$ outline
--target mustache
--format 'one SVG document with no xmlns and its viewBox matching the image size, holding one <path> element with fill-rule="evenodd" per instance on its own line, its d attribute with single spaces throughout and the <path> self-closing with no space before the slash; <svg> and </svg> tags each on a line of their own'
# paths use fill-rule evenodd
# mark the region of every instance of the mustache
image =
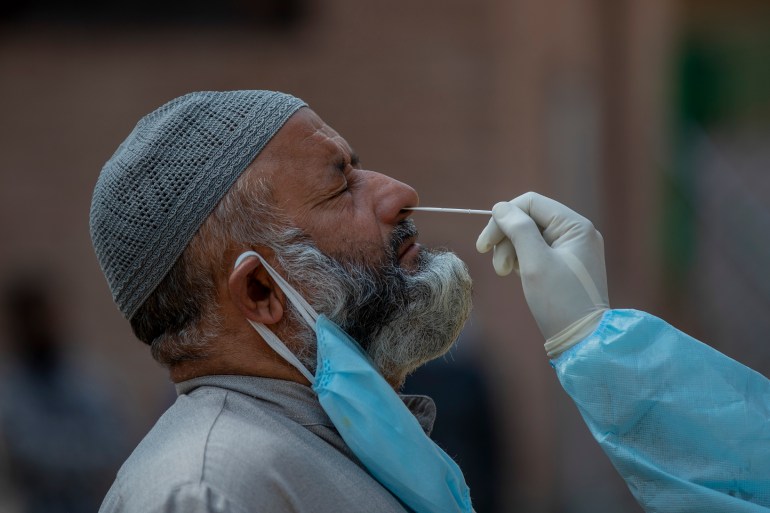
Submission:
<svg viewBox="0 0 770 513">
<path fill-rule="evenodd" d="M 389 256 L 392 262 L 397 262 L 399 250 L 404 243 L 409 239 L 419 235 L 416 225 L 412 219 L 406 219 L 398 223 L 391 234 L 391 238 L 389 250 Z"/>
</svg>

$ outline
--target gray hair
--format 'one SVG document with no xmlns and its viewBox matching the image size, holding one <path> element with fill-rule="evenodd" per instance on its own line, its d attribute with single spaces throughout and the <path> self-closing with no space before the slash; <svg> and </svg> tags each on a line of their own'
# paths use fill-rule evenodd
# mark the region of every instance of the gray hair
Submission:
<svg viewBox="0 0 770 513">
<path fill-rule="evenodd" d="M 241 245 L 250 247 L 255 244 L 273 246 L 278 218 L 272 207 L 272 190 L 266 178 L 249 179 L 249 171 L 243 173 L 204 222 L 162 282 L 140 307 L 130 322 L 136 337 L 151 346 L 153 358 L 168 367 L 183 361 L 201 359 L 210 355 L 211 343 L 224 332 L 217 296 L 216 278 L 227 271 L 228 264 L 223 257 L 227 250 Z"/>
</svg>

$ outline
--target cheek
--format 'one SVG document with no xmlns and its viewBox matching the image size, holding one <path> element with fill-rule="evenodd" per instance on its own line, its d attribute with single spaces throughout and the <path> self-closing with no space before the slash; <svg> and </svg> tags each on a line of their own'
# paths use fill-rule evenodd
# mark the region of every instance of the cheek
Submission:
<svg viewBox="0 0 770 513">
<path fill-rule="evenodd" d="M 320 250 L 338 260 L 371 265 L 378 265 L 386 261 L 388 240 L 382 229 L 375 221 L 373 216 L 369 217 L 364 215 L 343 221 L 338 218 L 322 229 L 311 235 Z"/>
</svg>

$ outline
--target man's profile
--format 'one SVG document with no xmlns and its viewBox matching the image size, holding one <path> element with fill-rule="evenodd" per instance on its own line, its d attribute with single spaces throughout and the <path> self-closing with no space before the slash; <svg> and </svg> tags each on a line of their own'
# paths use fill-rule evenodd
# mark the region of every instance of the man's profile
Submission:
<svg viewBox="0 0 770 513">
<path fill-rule="evenodd" d="M 271 91 L 194 92 L 165 104 L 142 119 L 104 167 L 95 188 L 91 210 L 91 236 L 98 259 L 116 303 L 140 340 L 150 345 L 153 357 L 168 369 L 180 395 L 123 466 L 101 509 L 106 512 L 189 511 L 404 512 L 419 484 L 398 477 L 410 468 L 455 469 L 444 453 L 432 455 L 428 437 L 436 412 L 429 397 L 402 396 L 397 405 L 412 412 L 402 422 L 419 424 L 418 442 L 436 461 L 400 461 L 393 471 L 396 486 L 364 464 L 368 451 L 397 451 L 399 438 L 363 440 L 370 448 L 350 447 L 338 429 L 340 421 L 327 405 L 322 406 L 308 376 L 318 375 L 317 328 L 310 327 L 290 296 L 302 296 L 339 338 L 340 348 L 351 341 L 349 357 L 375 371 L 359 390 L 352 380 L 340 386 L 354 397 L 367 390 L 375 394 L 374 402 L 399 389 L 409 372 L 448 351 L 471 312 L 471 280 L 464 264 L 452 253 L 427 249 L 417 243 L 417 231 L 405 208 L 419 204 L 414 189 L 387 176 L 364 169 L 348 143 L 296 97 Z M 457 511 L 470 511 L 470 502 L 450 488 L 425 491 L 427 503 L 439 496 L 457 503 Z M 400 432 L 386 420 L 367 427 L 368 418 L 356 423 L 363 433 Z M 291 364 L 272 349 L 282 343 L 299 362 Z M 370 384 L 383 377 L 387 385 L 381 390 Z M 359 344 L 366 354 L 355 356 Z"/>
</svg>

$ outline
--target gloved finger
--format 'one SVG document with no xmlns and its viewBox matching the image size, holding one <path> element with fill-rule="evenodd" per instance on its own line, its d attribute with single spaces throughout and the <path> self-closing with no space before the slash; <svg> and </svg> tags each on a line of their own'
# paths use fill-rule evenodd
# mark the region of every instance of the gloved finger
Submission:
<svg viewBox="0 0 770 513">
<path fill-rule="evenodd" d="M 489 251 L 507 237 L 505 235 L 500 229 L 494 219 L 491 217 L 487 225 L 478 237 L 476 244 L 477 251 L 481 253 L 485 253 Z"/>
<path fill-rule="evenodd" d="M 496 272 L 500 276 L 505 276 L 509 274 L 514 270 L 518 272 L 518 263 L 515 250 L 513 243 L 507 238 L 505 238 L 494 247 L 493 260 L 493 266 Z"/>
<path fill-rule="evenodd" d="M 567 233 L 569 229 L 577 225 L 591 225 L 591 221 L 562 204 L 552 199 L 534 192 L 529 192 L 511 200 L 511 203 L 516 206 L 533 219 L 538 226 L 543 230 L 543 237 L 550 246 L 559 238 Z"/>
<path fill-rule="evenodd" d="M 519 208 L 509 203 L 498 203 L 493 209 L 493 217 L 499 228 L 511 241 L 520 264 L 534 265 L 540 261 L 544 253 L 550 249 L 543 238 L 538 227 L 531 217 L 526 214 Z"/>
</svg>

